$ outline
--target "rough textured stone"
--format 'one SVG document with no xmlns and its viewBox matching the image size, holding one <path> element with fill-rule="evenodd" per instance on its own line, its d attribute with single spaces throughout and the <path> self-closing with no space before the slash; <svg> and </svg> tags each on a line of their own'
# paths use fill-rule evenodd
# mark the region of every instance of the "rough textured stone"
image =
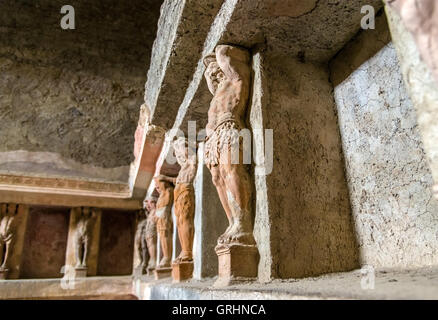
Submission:
<svg viewBox="0 0 438 320">
<path fill-rule="evenodd" d="M 438 109 L 438 88 L 437 83 L 433 77 L 429 67 L 422 60 L 414 39 L 412 35 L 406 28 L 395 11 L 387 6 L 385 8 L 395 48 L 396 48 L 405 84 L 410 97 L 416 110 L 418 123 L 427 157 L 428 162 L 431 168 L 433 178 L 436 184 L 438 183 L 438 143 L 438 123 L 437 119 Z"/>
<path fill-rule="evenodd" d="M 220 42 L 241 45 L 249 49 L 259 44 L 266 43 L 270 49 L 279 51 L 279 53 L 314 61 L 327 61 L 353 37 L 360 28 L 360 21 L 363 15 L 360 8 L 364 5 L 373 5 L 376 12 L 382 7 L 382 2 L 378 0 L 305 0 L 301 1 L 291 0 L 276 1 L 272 0 L 240 0 L 237 5 L 230 23 Z"/>
<path fill-rule="evenodd" d="M 134 293 L 139 299 L 152 300 L 168 299 L 173 300 L 248 300 L 280 300 L 359 299 L 438 299 L 438 271 L 435 267 L 412 270 L 399 271 L 388 269 L 375 270 L 374 279 L 375 277 L 374 289 L 363 289 L 362 284 L 365 279 L 362 270 L 355 270 L 351 272 L 326 275 L 320 277 L 295 280 L 275 280 L 267 284 L 246 284 L 231 286 L 226 289 L 216 289 L 212 287 L 212 280 L 187 282 L 182 284 L 172 284 L 168 281 L 154 282 L 143 282 L 133 286 Z"/>
<path fill-rule="evenodd" d="M 167 129 L 172 128 L 180 105 L 183 101 L 186 89 L 189 85 L 198 62 L 202 58 L 204 41 L 216 14 L 224 0 L 193 0 L 181 1 L 165 0 L 161 9 L 161 14 L 158 24 L 157 38 L 153 45 L 151 61 L 145 93 L 145 101 L 151 112 L 153 124 L 161 126 Z"/>
<path fill-rule="evenodd" d="M 263 53 L 262 80 L 266 82 L 260 87 L 265 89 L 261 114 L 251 116 L 261 118 L 264 129 L 273 129 L 272 170 L 266 177 L 266 187 L 262 184 L 256 196 L 262 196 L 264 187 L 267 196 L 270 227 L 270 247 L 272 262 L 266 261 L 272 277 L 285 278 L 310 276 L 324 273 L 349 270 L 358 266 L 358 250 L 352 223 L 347 183 L 344 173 L 344 163 L 342 155 L 342 148 L 331 85 L 328 80 L 329 76 L 328 68 L 323 65 L 301 62 L 293 57 L 280 55 L 267 51 Z M 263 202 L 259 202 L 257 210 L 261 213 L 265 210 Z M 263 223 L 267 219 L 266 214 L 260 217 L 259 223 Z"/>
<path fill-rule="evenodd" d="M 346 49 L 340 52 L 332 64 L 332 78 L 343 79 L 350 65 L 355 65 L 356 70 L 336 86 L 335 97 L 337 105 L 353 214 L 361 253 L 361 263 L 381 267 L 410 267 L 430 265 L 438 262 L 437 225 L 436 216 L 438 209 L 438 204 L 432 197 L 430 186 L 432 182 L 432 176 L 426 160 L 413 106 L 405 88 L 395 49 L 391 43 L 385 46 L 375 55 L 376 45 L 380 46 L 382 31 L 367 31 L 349 44 Z M 366 62 L 356 65 L 366 54 L 370 58 Z M 388 27 L 384 23 L 382 32 Z"/>
<path fill-rule="evenodd" d="M 330 80 L 335 87 L 341 83 L 347 78 L 363 64 L 376 54 L 391 41 L 391 35 L 388 26 L 386 16 L 383 9 L 376 13 L 375 25 L 376 29 L 366 31 L 361 29 L 329 62 L 331 72 L 330 75 Z"/>
<path fill-rule="evenodd" d="M 252 61 L 253 77 L 253 84 L 252 97 L 249 115 L 249 121 L 252 131 L 252 138 L 253 158 L 254 162 L 251 171 L 254 181 L 255 200 L 253 205 L 255 209 L 254 216 L 254 236 L 256 240 L 260 258 L 258 265 L 258 277 L 259 281 L 264 282 L 269 281 L 276 274 L 273 255 L 274 245 L 272 242 L 272 217 L 269 212 L 270 202 L 267 192 L 266 180 L 267 174 L 270 170 L 269 163 L 273 163 L 272 154 L 270 158 L 269 149 L 264 149 L 273 144 L 266 140 L 267 133 L 264 130 L 263 108 L 269 104 L 269 91 L 267 87 L 267 80 L 263 68 L 263 56 L 259 51 L 253 55 Z"/>
<path fill-rule="evenodd" d="M 61 30 L 60 25 L 60 9 L 66 3 L 62 1 L 7 1 L 0 3 L 0 93 L 0 119 L 2 123 L 0 130 L 0 151 L 20 150 L 56 152 L 65 157 L 79 162 L 104 167 L 114 167 L 127 165 L 133 160 L 132 153 L 135 126 L 138 118 L 152 43 L 155 35 L 161 0 L 123 2 L 117 1 L 75 1 L 76 30 Z"/>
<path fill-rule="evenodd" d="M 327 61 L 341 49 L 357 32 L 360 28 L 360 21 L 363 15 L 360 11 L 361 7 L 366 4 L 374 6 L 376 13 L 383 6 L 380 0 L 367 1 L 361 0 L 350 1 L 344 0 L 331 1 L 327 0 L 307 0 L 303 1 L 289 0 L 276 1 L 234 0 L 229 0 L 224 3 L 209 32 L 204 44 L 204 51 L 211 52 L 218 43 L 239 45 L 249 49 L 254 53 L 262 46 L 266 46 L 272 51 L 289 56 L 297 57 L 301 60 Z M 193 79 L 188 88 L 180 109 L 175 125 L 187 133 L 187 123 L 191 120 L 196 120 L 198 130 L 205 127 L 207 121 L 206 116 L 210 99 L 205 81 L 199 82 L 198 78 L 204 72 L 202 64 L 198 64 L 198 68 L 193 75 Z"/>
</svg>

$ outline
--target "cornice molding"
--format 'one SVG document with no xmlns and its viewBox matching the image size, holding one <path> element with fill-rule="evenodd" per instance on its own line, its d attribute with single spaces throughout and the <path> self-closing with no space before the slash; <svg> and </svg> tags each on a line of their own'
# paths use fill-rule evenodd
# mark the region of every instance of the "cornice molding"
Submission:
<svg viewBox="0 0 438 320">
<path fill-rule="evenodd" d="M 105 197 L 112 198 L 129 198 L 131 194 L 128 184 L 103 182 L 87 180 L 83 180 L 67 178 L 49 177 L 41 177 L 20 175 L 0 174 L 0 190 L 7 191 L 14 191 L 56 194 Z"/>
</svg>

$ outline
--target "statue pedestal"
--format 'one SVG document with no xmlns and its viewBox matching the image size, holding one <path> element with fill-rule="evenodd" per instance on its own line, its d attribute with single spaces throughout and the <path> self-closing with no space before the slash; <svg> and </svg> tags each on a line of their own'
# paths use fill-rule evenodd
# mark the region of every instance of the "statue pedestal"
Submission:
<svg viewBox="0 0 438 320">
<path fill-rule="evenodd" d="M 192 278 L 194 267 L 193 261 L 188 261 L 184 262 L 174 263 L 172 265 L 172 274 L 173 282 L 176 283 L 187 280 Z"/>
<path fill-rule="evenodd" d="M 216 246 L 215 250 L 218 257 L 218 278 L 213 287 L 222 287 L 241 282 L 248 281 L 253 281 L 257 278 L 259 254 L 256 246 L 235 244 L 220 244 Z"/>
<path fill-rule="evenodd" d="M 152 276 L 154 273 L 155 268 L 153 267 L 148 267 L 147 270 L 147 274 L 148 276 Z"/>
<path fill-rule="evenodd" d="M 87 277 L 87 273 L 88 269 L 87 267 L 75 267 L 74 273 L 74 277 L 77 278 L 83 278 Z"/>
<path fill-rule="evenodd" d="M 155 280 L 157 280 L 165 278 L 171 277 L 172 269 L 171 267 L 168 267 L 164 268 L 157 268 L 154 270 L 154 274 Z"/>
<path fill-rule="evenodd" d="M 9 269 L 1 268 L 0 269 L 0 280 L 6 280 L 8 277 Z"/>
<path fill-rule="evenodd" d="M 144 266 L 140 265 L 140 266 L 135 267 L 133 271 L 133 276 L 136 277 L 140 277 L 144 275 Z"/>
</svg>

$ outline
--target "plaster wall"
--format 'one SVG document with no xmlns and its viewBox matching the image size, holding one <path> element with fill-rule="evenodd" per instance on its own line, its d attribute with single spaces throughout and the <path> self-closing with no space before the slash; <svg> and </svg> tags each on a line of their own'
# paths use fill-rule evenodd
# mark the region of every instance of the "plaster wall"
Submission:
<svg viewBox="0 0 438 320">
<path fill-rule="evenodd" d="M 98 261 L 97 274 L 102 276 L 127 275 L 132 274 L 132 266 L 134 250 L 134 242 L 136 211 L 126 211 L 103 209 L 102 212 L 99 248 L 99 256 Z"/>
<path fill-rule="evenodd" d="M 252 105 L 251 119 L 258 118 L 264 129 L 273 129 L 272 170 L 262 181 L 256 181 L 256 196 L 265 198 L 269 201 L 256 201 L 255 223 L 256 237 L 264 266 L 264 271 L 259 269 L 259 277 L 267 278 L 293 278 L 311 276 L 331 272 L 351 270 L 358 266 L 358 250 L 352 222 L 347 182 L 345 177 L 341 143 L 332 88 L 329 78 L 329 71 L 326 65 L 310 63 L 290 56 L 278 55 L 268 50 L 261 53 L 260 74 L 262 85 L 254 87 L 253 98 L 259 94 L 263 96 L 258 112 Z M 263 239 L 261 230 L 270 229 L 268 239 Z"/>
<path fill-rule="evenodd" d="M 62 278 L 61 269 L 65 264 L 70 208 L 30 206 L 26 235 L 25 236 L 23 253 L 20 276 L 22 278 Z"/>
<path fill-rule="evenodd" d="M 104 276 L 127 275 L 132 273 L 132 264 L 134 253 L 134 242 L 136 211 L 126 211 L 103 209 L 102 214 L 99 247 L 99 257 L 97 267 L 97 275 Z"/>
<path fill-rule="evenodd" d="M 332 64 L 332 76 L 336 79 L 346 78 L 335 87 L 335 98 L 337 106 L 353 215 L 359 243 L 361 263 L 381 267 L 411 267 L 426 266 L 438 263 L 438 202 L 432 198 L 432 175 L 426 159 L 413 105 L 405 87 L 394 44 L 389 43 L 375 53 L 378 32 L 372 34 L 374 39 L 368 35 L 360 35 L 351 43 L 345 51 L 340 53 Z M 356 67 L 349 76 L 338 77 L 350 65 L 355 65 L 358 56 L 366 54 L 370 58 Z"/>
</svg>

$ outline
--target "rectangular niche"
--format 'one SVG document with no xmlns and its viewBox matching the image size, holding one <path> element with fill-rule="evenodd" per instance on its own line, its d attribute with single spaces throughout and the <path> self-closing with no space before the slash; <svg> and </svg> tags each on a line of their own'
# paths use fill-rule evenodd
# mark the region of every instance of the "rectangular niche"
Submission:
<svg viewBox="0 0 438 320">
<path fill-rule="evenodd" d="M 128 275 L 132 273 L 135 227 L 136 215 L 136 211 L 127 211 L 107 209 L 103 209 L 102 212 L 98 264 L 98 275 L 104 276 L 119 275 Z"/>
<path fill-rule="evenodd" d="M 62 277 L 61 269 L 65 263 L 70 208 L 53 207 L 31 206 L 29 209 L 29 218 L 27 230 L 25 238 L 21 271 L 21 278 L 58 278 Z"/>
</svg>

